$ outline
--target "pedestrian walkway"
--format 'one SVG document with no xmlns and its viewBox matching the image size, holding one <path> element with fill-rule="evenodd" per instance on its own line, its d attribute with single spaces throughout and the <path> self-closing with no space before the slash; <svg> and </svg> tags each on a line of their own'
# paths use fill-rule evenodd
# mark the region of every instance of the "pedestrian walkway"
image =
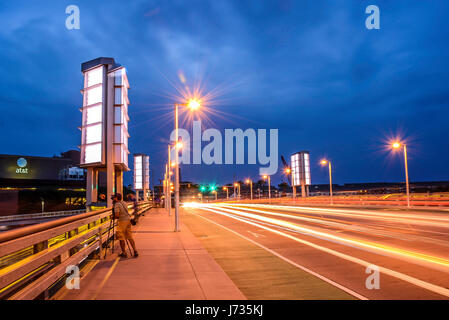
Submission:
<svg viewBox="0 0 449 320">
<path fill-rule="evenodd" d="M 89 265 L 84 269 L 79 290 L 74 289 L 70 290 L 63 289 L 53 298 L 68 300 L 87 300 L 95 299 L 99 300 L 134 299 L 191 299 L 195 300 L 212 299 L 246 299 L 237 287 L 185 225 L 181 223 L 181 232 L 174 233 L 174 216 L 169 217 L 164 209 L 152 209 L 141 218 L 137 226 L 133 226 L 133 233 L 139 253 L 139 258 L 118 259 L 116 254 L 120 252 L 117 240 L 115 244 L 115 253 L 111 255 L 109 249 L 107 259 L 91 261 Z"/>
</svg>

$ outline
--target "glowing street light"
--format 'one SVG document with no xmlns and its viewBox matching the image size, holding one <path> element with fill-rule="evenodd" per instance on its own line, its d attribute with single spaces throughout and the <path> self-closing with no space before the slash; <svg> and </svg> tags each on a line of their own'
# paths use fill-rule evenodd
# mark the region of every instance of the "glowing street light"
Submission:
<svg viewBox="0 0 449 320">
<path fill-rule="evenodd" d="M 328 164 L 329 170 L 329 176 L 330 194 L 330 204 L 333 205 L 333 199 L 332 182 L 332 169 L 331 162 L 329 160 L 323 159 L 320 162 L 321 165 L 326 166 L 324 165 Z"/>
<path fill-rule="evenodd" d="M 237 186 L 238 190 L 238 197 L 240 200 L 240 184 L 236 182 L 234 184 L 234 195 L 236 195 L 236 191 L 235 189 Z"/>
<path fill-rule="evenodd" d="M 396 141 L 397 142 L 392 143 L 391 147 L 396 150 L 403 146 L 404 158 L 405 167 L 406 187 L 407 207 L 410 207 L 410 193 L 409 182 L 408 169 L 407 150 L 406 144 L 401 143 Z"/>
<path fill-rule="evenodd" d="M 212 193 L 215 194 L 215 199 L 217 202 L 217 191 L 215 190 L 213 190 Z"/>
<path fill-rule="evenodd" d="M 252 180 L 248 178 L 245 182 L 250 185 L 250 199 L 253 200 L 253 184 Z"/>
<path fill-rule="evenodd" d="M 174 103 L 175 121 L 175 135 L 177 143 L 176 142 L 177 149 L 176 147 L 175 162 L 175 232 L 180 232 L 179 225 L 179 151 L 182 146 L 179 146 L 179 128 L 178 124 L 179 116 L 179 106 L 185 106 L 193 110 L 197 110 L 200 106 L 200 102 L 195 99 L 191 99 L 188 103 L 182 104 Z"/>
<path fill-rule="evenodd" d="M 226 198 L 229 199 L 229 189 L 225 186 L 224 185 L 223 190 L 227 191 L 226 192 Z"/>
<path fill-rule="evenodd" d="M 170 170 L 170 166 L 172 166 L 173 167 L 171 159 L 171 151 L 173 147 L 169 144 L 168 147 L 168 164 L 166 167 L 167 179 L 166 192 L 167 196 L 166 201 L 167 205 L 168 215 L 171 216 L 171 191 L 170 187 L 172 183 L 171 181 L 171 177 L 173 174 L 174 173 Z"/>
<path fill-rule="evenodd" d="M 295 202 L 296 196 L 296 188 L 294 184 L 294 178 L 293 173 L 291 169 L 287 167 L 284 171 L 284 172 L 287 176 L 291 174 L 292 175 L 291 179 L 292 189 L 292 196 Z"/>
<path fill-rule="evenodd" d="M 268 185 L 269 197 L 270 203 L 271 201 L 271 179 L 269 175 L 263 175 L 263 178 L 264 180 L 268 180 Z"/>
<path fill-rule="evenodd" d="M 195 110 L 197 109 L 201 106 L 200 102 L 194 99 L 191 99 L 187 105 L 191 110 Z"/>
</svg>

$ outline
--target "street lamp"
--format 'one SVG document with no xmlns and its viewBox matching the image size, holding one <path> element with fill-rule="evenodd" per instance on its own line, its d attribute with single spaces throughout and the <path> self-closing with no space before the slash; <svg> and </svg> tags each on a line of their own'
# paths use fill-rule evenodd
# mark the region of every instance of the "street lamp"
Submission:
<svg viewBox="0 0 449 320">
<path fill-rule="evenodd" d="M 240 194 L 241 196 L 240 191 L 240 184 L 236 182 L 235 184 L 234 182 L 234 195 L 236 194 L 235 189 L 237 186 L 238 188 L 238 199 L 240 199 Z"/>
<path fill-rule="evenodd" d="M 330 204 L 333 205 L 333 199 L 332 182 L 332 169 L 331 162 L 325 159 L 321 160 L 320 164 L 324 166 L 324 165 L 328 164 L 329 170 L 329 175 L 330 193 Z"/>
<path fill-rule="evenodd" d="M 292 175 L 291 178 L 292 192 L 292 196 L 295 200 L 296 196 L 296 188 L 294 184 L 294 175 L 291 169 L 290 168 L 286 168 L 284 171 L 287 176 L 291 174 Z M 287 178 L 288 180 L 288 177 Z"/>
<path fill-rule="evenodd" d="M 178 125 L 179 111 L 179 106 L 186 106 L 192 110 L 196 110 L 201 106 L 200 102 L 194 99 L 190 99 L 188 103 L 184 104 L 180 104 L 176 103 L 174 104 L 175 120 L 175 132 L 176 142 L 175 147 L 176 145 L 175 164 L 175 232 L 180 232 L 179 225 L 179 151 L 183 144 L 179 142 L 179 129 Z"/>
<path fill-rule="evenodd" d="M 228 193 L 229 191 L 227 187 L 225 186 L 224 185 L 223 190 L 227 191 L 226 192 L 226 198 L 229 199 L 229 194 Z"/>
<path fill-rule="evenodd" d="M 250 185 L 250 199 L 253 200 L 253 184 L 252 180 L 248 178 L 245 182 Z"/>
<path fill-rule="evenodd" d="M 266 180 L 268 180 L 268 187 L 269 199 L 271 202 L 271 180 L 269 175 L 263 175 L 263 179 Z"/>
<path fill-rule="evenodd" d="M 212 193 L 215 194 L 215 199 L 217 202 L 217 191 L 215 190 L 213 190 Z"/>
<path fill-rule="evenodd" d="M 407 206 L 408 207 L 410 207 L 410 191 L 409 184 L 408 169 L 407 150 L 406 144 L 402 144 L 399 142 L 395 142 L 392 144 L 392 148 L 394 149 L 398 149 L 402 146 L 403 146 L 404 158 L 405 168 L 406 186 Z"/>
<path fill-rule="evenodd" d="M 171 216 L 171 193 L 169 189 L 171 182 L 171 175 L 173 174 L 170 168 L 172 162 L 171 161 L 171 151 L 172 147 L 169 143 L 168 148 L 168 166 L 166 167 L 167 173 L 167 192 L 168 196 L 166 200 L 168 211 L 169 216 Z"/>
</svg>

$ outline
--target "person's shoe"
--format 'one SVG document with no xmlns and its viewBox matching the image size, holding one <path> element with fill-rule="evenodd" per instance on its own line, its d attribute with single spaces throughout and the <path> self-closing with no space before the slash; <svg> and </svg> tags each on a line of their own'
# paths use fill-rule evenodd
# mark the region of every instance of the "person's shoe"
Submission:
<svg viewBox="0 0 449 320">
<path fill-rule="evenodd" d="M 127 257 L 126 253 L 121 253 L 117 256 L 123 258 L 127 258 Z"/>
<path fill-rule="evenodd" d="M 139 255 L 137 251 L 134 251 L 134 257 L 138 257 Z"/>
</svg>

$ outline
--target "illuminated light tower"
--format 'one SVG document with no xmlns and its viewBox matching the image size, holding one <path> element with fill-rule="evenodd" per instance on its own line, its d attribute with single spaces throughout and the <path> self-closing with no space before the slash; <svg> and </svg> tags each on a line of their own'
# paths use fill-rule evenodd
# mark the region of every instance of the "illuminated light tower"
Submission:
<svg viewBox="0 0 449 320">
<path fill-rule="evenodd" d="M 302 151 L 291 155 L 291 163 L 292 185 L 293 189 L 294 197 L 296 197 L 296 186 L 301 186 L 301 197 L 307 197 L 309 193 L 309 186 L 311 185 L 310 164 L 310 156 L 308 151 Z"/>
<path fill-rule="evenodd" d="M 128 96 L 129 85 L 125 68 L 115 63 L 113 58 L 101 57 L 81 64 L 81 71 L 84 77 L 84 86 L 81 91 L 83 96 L 82 113 L 81 138 L 81 148 L 80 166 L 87 169 L 86 203 L 89 205 L 96 201 L 98 193 L 98 173 L 106 170 L 107 207 L 113 206 L 111 196 L 116 193 L 123 193 L 123 171 L 129 171 L 128 162 L 128 120 L 128 107 L 129 103 Z"/>
<path fill-rule="evenodd" d="M 140 190 L 142 192 L 143 201 L 147 201 L 148 197 L 147 191 L 149 190 L 149 183 L 150 179 L 149 174 L 149 156 L 142 154 L 134 154 L 134 189 L 136 192 L 136 198 L 139 202 L 140 196 Z"/>
<path fill-rule="evenodd" d="M 410 207 L 410 192 L 409 181 L 408 168 L 407 149 L 406 144 L 404 144 L 399 142 L 395 142 L 390 146 L 394 149 L 398 149 L 402 146 L 403 146 L 404 158 L 405 169 L 406 187 L 407 207 Z"/>
<path fill-rule="evenodd" d="M 324 159 L 320 161 L 320 164 L 324 166 L 327 164 L 328 164 L 329 170 L 329 177 L 330 195 L 330 204 L 333 205 L 333 198 L 332 181 L 332 169 L 331 162 L 328 160 Z"/>
</svg>

